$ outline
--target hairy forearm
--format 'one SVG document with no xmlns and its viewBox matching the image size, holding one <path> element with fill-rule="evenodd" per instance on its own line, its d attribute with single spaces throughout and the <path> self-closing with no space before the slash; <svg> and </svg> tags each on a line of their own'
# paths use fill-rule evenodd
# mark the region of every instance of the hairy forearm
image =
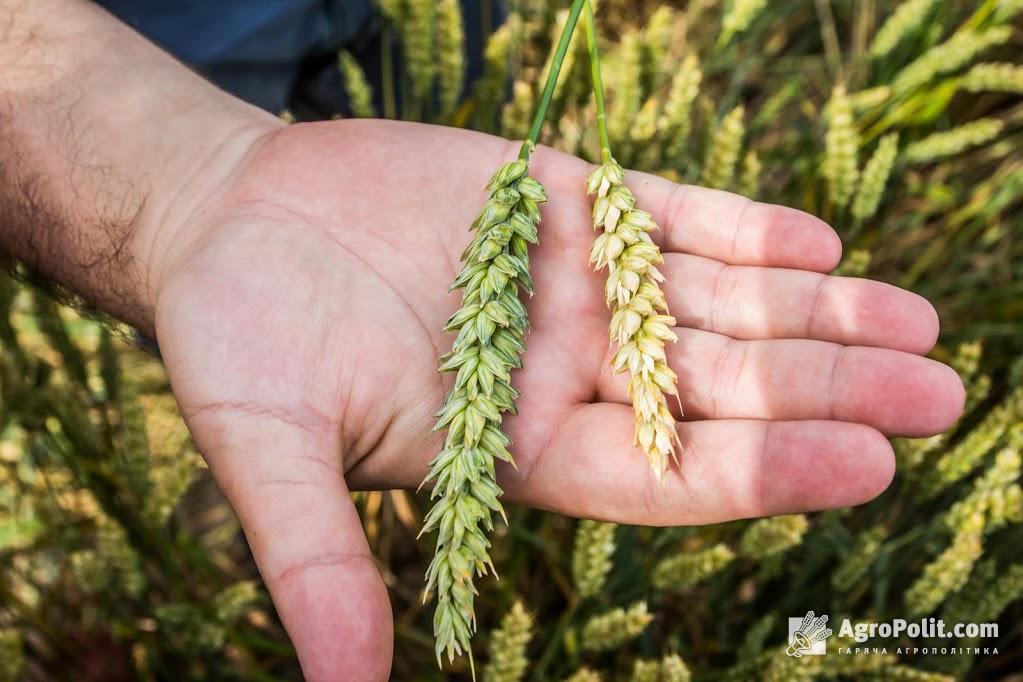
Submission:
<svg viewBox="0 0 1023 682">
<path fill-rule="evenodd" d="M 276 120 L 215 88 L 93 4 L 80 0 L 0 0 L 0 248 L 102 309 L 146 331 L 151 331 L 153 303 L 163 255 L 170 251 L 190 217 L 230 179 L 233 170 L 258 138 L 276 128 Z"/>
</svg>

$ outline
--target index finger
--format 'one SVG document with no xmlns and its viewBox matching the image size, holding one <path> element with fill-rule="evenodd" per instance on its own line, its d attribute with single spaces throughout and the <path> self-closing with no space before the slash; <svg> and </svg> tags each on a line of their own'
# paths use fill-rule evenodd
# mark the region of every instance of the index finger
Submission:
<svg viewBox="0 0 1023 682">
<path fill-rule="evenodd" d="M 730 264 L 791 268 L 828 273 L 837 266 L 842 254 L 841 240 L 833 229 L 821 219 L 797 209 L 754 201 L 737 194 L 690 185 L 680 185 L 661 177 L 639 172 L 629 172 L 625 181 L 637 198 L 637 205 L 650 212 L 662 229 L 660 235 L 652 235 L 665 252 L 684 252 L 711 258 Z"/>
</svg>

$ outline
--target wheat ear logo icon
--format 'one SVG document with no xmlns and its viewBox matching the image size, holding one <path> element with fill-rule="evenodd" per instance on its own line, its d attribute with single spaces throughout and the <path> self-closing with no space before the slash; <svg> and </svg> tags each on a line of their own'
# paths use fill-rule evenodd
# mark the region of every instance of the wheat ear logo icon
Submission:
<svg viewBox="0 0 1023 682">
<path fill-rule="evenodd" d="M 817 617 L 813 611 L 809 611 L 802 619 L 798 626 L 790 634 L 790 644 L 786 650 L 787 655 L 795 657 L 801 657 L 805 654 L 816 654 L 823 653 L 823 651 L 812 651 L 818 642 L 822 642 L 833 633 L 831 629 L 827 628 L 828 616 L 824 615 Z M 789 621 L 798 620 L 794 618 Z"/>
</svg>

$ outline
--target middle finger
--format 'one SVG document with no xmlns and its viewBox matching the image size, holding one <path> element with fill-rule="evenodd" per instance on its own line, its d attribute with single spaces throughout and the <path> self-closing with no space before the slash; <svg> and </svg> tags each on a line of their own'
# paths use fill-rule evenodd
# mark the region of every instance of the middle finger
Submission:
<svg viewBox="0 0 1023 682">
<path fill-rule="evenodd" d="M 830 276 L 802 270 L 730 265 L 699 256 L 667 253 L 663 267 L 667 282 L 663 284 L 670 311 L 681 325 L 742 339 L 807 338 L 850 345 L 875 346 L 922 354 L 933 348 L 938 332 L 938 318 L 931 304 L 918 295 L 881 282 L 864 279 Z"/>
<path fill-rule="evenodd" d="M 677 373 L 682 409 L 686 419 L 764 419 L 787 420 L 824 419 L 863 423 L 890 435 L 925 436 L 941 432 L 953 424 L 961 412 L 964 394 L 960 377 L 948 366 L 913 354 L 892 350 L 796 339 L 745 341 L 694 329 L 675 328 L 679 341 L 667 347 L 668 364 Z M 597 400 L 629 404 L 626 374 L 615 374 L 608 364 L 598 380 Z"/>
</svg>

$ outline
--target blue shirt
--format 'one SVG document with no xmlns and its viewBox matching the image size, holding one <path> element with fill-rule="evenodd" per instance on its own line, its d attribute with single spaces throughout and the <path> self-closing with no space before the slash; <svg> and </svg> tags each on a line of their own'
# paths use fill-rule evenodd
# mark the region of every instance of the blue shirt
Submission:
<svg viewBox="0 0 1023 682">
<path fill-rule="evenodd" d="M 335 51 L 376 28 L 375 13 L 370 0 L 97 0 L 100 4 L 123 21 L 228 91 L 275 114 L 286 107 L 303 63 L 318 56 L 332 61 Z"/>
</svg>

